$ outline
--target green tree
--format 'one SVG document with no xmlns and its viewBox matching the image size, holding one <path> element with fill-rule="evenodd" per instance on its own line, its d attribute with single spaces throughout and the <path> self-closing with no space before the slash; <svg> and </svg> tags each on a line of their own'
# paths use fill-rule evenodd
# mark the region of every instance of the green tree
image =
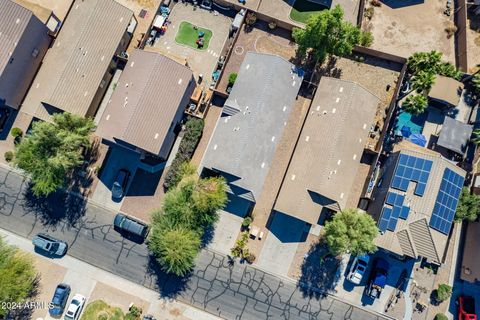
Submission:
<svg viewBox="0 0 480 320">
<path fill-rule="evenodd" d="M 442 302 L 445 301 L 450 298 L 450 297 L 452 293 L 452 287 L 447 284 L 439 284 L 438 288 L 435 291 L 435 297 L 438 302 Z"/>
<path fill-rule="evenodd" d="M 442 53 L 435 51 L 428 52 L 417 52 L 408 58 L 407 64 L 410 71 L 414 74 L 416 74 L 422 71 L 429 73 L 437 74 L 440 65 L 442 61 Z"/>
<path fill-rule="evenodd" d="M 340 255 L 346 253 L 350 253 L 354 255 L 362 255 L 368 253 L 376 252 L 376 247 L 373 242 L 374 238 L 378 235 L 378 229 L 375 222 L 370 215 L 361 212 L 356 209 L 348 209 L 335 214 L 332 220 L 327 222 L 325 225 L 324 232 L 325 240 L 331 254 L 336 255 Z"/>
<path fill-rule="evenodd" d="M 165 272 L 174 274 L 179 276 L 183 276 L 189 272 L 193 267 L 195 258 L 199 251 L 201 242 L 199 234 L 193 230 L 180 226 L 165 229 L 156 226 L 152 231 L 148 244 L 150 250 L 155 253 L 157 260 Z"/>
<path fill-rule="evenodd" d="M 193 266 L 194 260 L 200 248 L 200 240 L 206 228 L 212 225 L 218 218 L 217 211 L 225 206 L 227 200 L 225 179 L 215 177 L 200 179 L 196 173 L 196 168 L 189 164 L 183 164 L 180 169 L 178 176 L 183 179 L 173 188 L 169 189 L 165 196 L 161 210 L 154 212 L 152 216 L 152 230 L 148 245 L 150 250 L 156 257 L 165 272 L 184 276 Z"/>
<path fill-rule="evenodd" d="M 0 301 L 5 302 L 23 302 L 29 297 L 30 297 L 35 287 L 36 272 L 32 260 L 26 255 L 19 252 L 16 248 L 9 245 L 0 236 Z M 0 308 L 0 318 L 5 317 L 8 311 L 4 308 Z"/>
<path fill-rule="evenodd" d="M 416 115 L 420 114 L 424 112 L 428 105 L 428 100 L 424 95 L 418 94 L 416 95 L 412 95 L 408 96 L 404 102 L 403 101 L 402 108 L 407 112 Z"/>
<path fill-rule="evenodd" d="M 360 29 L 349 22 L 343 20 L 344 15 L 343 10 L 340 5 L 336 5 L 332 10 L 324 10 L 317 14 L 312 16 L 308 21 L 304 29 L 294 27 L 292 35 L 298 46 L 299 53 L 303 56 L 311 49 L 313 54 L 318 61 L 322 62 L 330 55 L 344 56 L 350 54 L 355 46 L 361 43 L 362 39 L 368 40 L 368 36 L 364 36 Z"/>
<path fill-rule="evenodd" d="M 472 77 L 471 81 L 472 87 L 475 94 L 480 94 L 480 73 L 477 73 Z"/>
<path fill-rule="evenodd" d="M 15 148 L 14 164 L 27 173 L 31 179 L 33 186 L 33 193 L 37 196 L 45 196 L 64 186 L 65 182 L 65 177 L 70 173 L 72 169 L 79 165 L 83 162 L 83 156 L 82 151 L 90 146 L 90 135 L 94 127 L 93 120 L 66 113 L 54 115 L 53 123 L 43 122 L 35 122 L 32 127 L 32 132 L 18 143 Z"/>
<path fill-rule="evenodd" d="M 474 194 L 471 194 L 468 187 L 463 187 L 461 193 L 455 216 L 455 221 L 459 221 L 466 220 L 471 222 L 476 220 L 479 213 L 480 207 L 480 197 Z"/>
<path fill-rule="evenodd" d="M 435 81 L 435 75 L 436 74 L 423 71 L 420 71 L 414 76 L 411 82 L 412 84 L 412 90 L 416 90 L 418 94 L 419 93 L 428 93 L 431 89 Z"/>
<path fill-rule="evenodd" d="M 448 318 L 445 314 L 441 313 L 437 313 L 439 314 L 436 314 L 434 320 L 448 320 Z"/>
</svg>

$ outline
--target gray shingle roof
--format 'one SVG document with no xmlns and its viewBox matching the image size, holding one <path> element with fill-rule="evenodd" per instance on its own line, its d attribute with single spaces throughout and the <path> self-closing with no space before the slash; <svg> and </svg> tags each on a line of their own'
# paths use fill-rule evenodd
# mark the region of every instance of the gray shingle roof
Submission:
<svg viewBox="0 0 480 320">
<path fill-rule="evenodd" d="M 453 151 L 462 155 L 465 153 L 467 145 L 471 137 L 473 130 L 473 126 L 464 123 L 454 119 L 447 116 L 445 119 L 441 129 L 437 145 L 441 146 L 445 148 Z"/>
<path fill-rule="evenodd" d="M 86 115 L 103 78 L 129 24 L 133 15 L 132 11 L 112 0 L 76 0 L 73 5 L 65 21 L 53 46 L 46 55 L 42 66 L 23 105 L 23 112 L 30 114 L 44 120 L 50 120 L 50 116 L 42 103 L 48 104 L 60 110 L 84 116 Z"/>
<path fill-rule="evenodd" d="M 251 193 L 247 198 L 253 201 L 259 197 L 279 140 L 281 140 L 286 123 L 293 108 L 302 80 L 294 71 L 295 66 L 278 56 L 258 53 L 248 52 L 241 66 L 231 93 L 225 105 L 203 159 L 201 166 L 223 172 L 232 185 L 243 189 Z"/>
<path fill-rule="evenodd" d="M 0 76 L 7 65 L 14 50 L 21 38 L 29 22 L 33 15 L 32 12 L 10 0 L 1 0 L 0 5 Z"/>
<path fill-rule="evenodd" d="M 317 223 L 323 206 L 335 210 L 345 209 L 346 204 L 351 190 L 370 129 L 373 123 L 379 101 L 377 97 L 356 83 L 328 77 L 322 77 L 305 122 L 275 205 L 275 210 L 298 218 L 313 224 Z"/>
<path fill-rule="evenodd" d="M 119 139 L 152 153 L 159 154 L 167 137 L 172 140 L 168 137 L 172 122 L 181 116 L 195 87 L 195 82 L 192 71 L 187 67 L 176 62 L 160 54 L 136 49 L 131 55 L 114 92 L 104 112 L 97 129 L 96 134 L 109 140 Z"/>
</svg>

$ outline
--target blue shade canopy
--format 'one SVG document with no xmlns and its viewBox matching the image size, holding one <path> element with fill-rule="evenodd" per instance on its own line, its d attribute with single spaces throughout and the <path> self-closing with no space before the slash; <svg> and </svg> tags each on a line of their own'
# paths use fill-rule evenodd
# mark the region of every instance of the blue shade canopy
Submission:
<svg viewBox="0 0 480 320">
<path fill-rule="evenodd" d="M 422 147 L 425 147 L 427 143 L 426 137 L 421 134 L 417 133 L 413 134 L 409 137 L 409 140 L 413 143 Z"/>
</svg>

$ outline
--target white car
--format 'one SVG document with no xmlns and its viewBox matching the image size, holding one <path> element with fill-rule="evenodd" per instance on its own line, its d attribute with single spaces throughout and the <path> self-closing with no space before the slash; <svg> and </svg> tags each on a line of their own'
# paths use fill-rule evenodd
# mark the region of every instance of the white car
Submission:
<svg viewBox="0 0 480 320">
<path fill-rule="evenodd" d="M 79 294 L 75 294 L 71 301 L 69 307 L 68 305 L 67 311 L 64 317 L 65 320 L 76 320 L 80 318 L 80 315 L 84 306 L 86 299 L 83 295 Z"/>
<path fill-rule="evenodd" d="M 369 256 L 367 255 L 363 255 L 365 256 L 359 256 L 355 257 L 349 272 L 346 278 L 349 281 L 353 283 L 359 285 L 366 271 L 368 264 L 369 260 Z"/>
</svg>

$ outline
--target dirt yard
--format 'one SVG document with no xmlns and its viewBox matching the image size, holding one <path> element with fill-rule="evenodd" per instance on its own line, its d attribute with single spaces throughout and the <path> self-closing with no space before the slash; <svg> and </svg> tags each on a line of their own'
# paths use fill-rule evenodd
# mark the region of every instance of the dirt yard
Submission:
<svg viewBox="0 0 480 320">
<path fill-rule="evenodd" d="M 454 37 L 448 39 L 445 29 L 453 26 L 453 13 L 449 18 L 443 13 L 446 8 L 446 0 L 407 0 L 403 1 L 395 0 L 381 0 L 381 7 L 372 7 L 369 2 L 366 6 L 366 12 L 374 12 L 371 19 L 364 18 L 363 29 L 372 32 L 374 39 L 372 47 L 374 49 L 405 57 L 408 57 L 415 52 L 435 50 L 442 52 L 445 60 L 455 64 Z"/>
<path fill-rule="evenodd" d="M 469 21 L 470 25 L 467 34 L 467 39 L 468 61 L 468 70 L 471 74 L 477 70 L 476 65 L 480 63 L 480 20 L 477 18 L 472 16 Z"/>
<path fill-rule="evenodd" d="M 128 54 L 141 43 L 140 42 L 147 31 L 156 14 L 162 0 L 115 0 L 119 3 L 133 11 L 138 24 L 137 24 L 131 43 L 127 49 Z M 146 15 L 142 19 L 139 15 L 142 9 L 147 11 Z"/>
</svg>

